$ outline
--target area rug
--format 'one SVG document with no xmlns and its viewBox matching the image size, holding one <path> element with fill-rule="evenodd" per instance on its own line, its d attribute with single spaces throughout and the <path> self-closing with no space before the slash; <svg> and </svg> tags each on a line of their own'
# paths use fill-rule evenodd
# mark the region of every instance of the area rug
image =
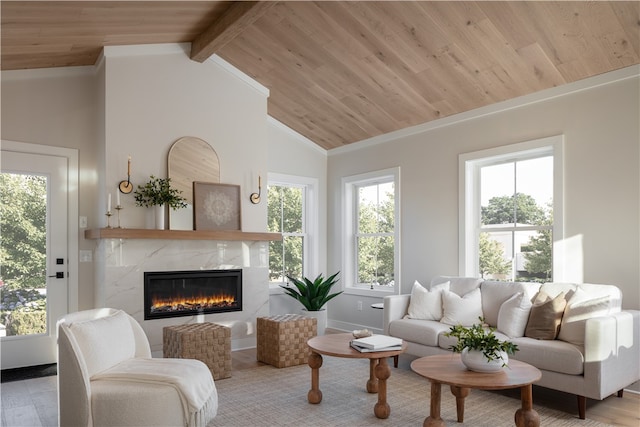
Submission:
<svg viewBox="0 0 640 427">
<path fill-rule="evenodd" d="M 310 368 L 305 365 L 279 369 L 268 365 L 234 372 L 231 378 L 216 381 L 219 398 L 218 416 L 207 426 L 315 426 L 421 426 L 429 411 L 430 383 L 408 369 L 393 369 L 387 384 L 387 399 L 391 409 L 390 417 L 384 420 L 376 418 L 373 411 L 378 395 L 367 393 L 365 387 L 369 372 L 368 360 L 325 357 L 320 372 L 320 389 L 323 394 L 322 402 L 314 405 L 307 402 L 307 394 L 310 388 Z M 455 401 L 448 388 L 443 386 L 441 415 L 448 426 L 472 426 L 479 427 L 514 426 L 514 413 L 520 406 L 520 399 L 499 393 L 473 389 L 465 401 L 464 423 L 457 423 Z M 575 415 L 536 405 L 534 396 L 534 408 L 540 415 L 541 426 L 559 426 L 601 427 L 608 425 L 590 420 L 579 420 Z"/>
</svg>

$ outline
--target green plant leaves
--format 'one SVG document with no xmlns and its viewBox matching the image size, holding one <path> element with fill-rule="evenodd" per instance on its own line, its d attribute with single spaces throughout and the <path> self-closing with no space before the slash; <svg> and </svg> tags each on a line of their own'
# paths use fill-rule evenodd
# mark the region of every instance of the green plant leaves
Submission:
<svg viewBox="0 0 640 427">
<path fill-rule="evenodd" d="M 146 184 L 138 186 L 134 193 L 137 206 L 142 206 L 146 207 L 157 206 L 166 204 L 171 208 L 175 210 L 179 208 L 186 208 L 185 199 L 180 195 L 183 192 L 171 187 L 171 178 L 157 178 L 151 174 L 149 181 Z"/>
<path fill-rule="evenodd" d="M 445 333 L 445 336 L 457 338 L 457 343 L 449 348 L 456 353 L 461 353 L 464 348 L 469 348 L 469 350 L 475 350 L 482 351 L 485 357 L 490 361 L 501 358 L 499 353 L 503 351 L 512 356 L 518 349 L 517 345 L 507 341 L 500 341 L 494 334 L 496 328 L 483 328 L 484 318 L 480 317 L 480 323 L 467 327 L 460 325 L 456 325 L 451 327 L 449 332 Z"/>
<path fill-rule="evenodd" d="M 343 291 L 330 294 L 331 289 L 337 282 L 338 272 L 325 279 L 321 273 L 312 281 L 305 277 L 298 279 L 290 276 L 286 276 L 295 288 L 280 285 L 288 295 L 299 301 L 308 311 L 319 311 L 329 301 L 343 292 Z"/>
</svg>

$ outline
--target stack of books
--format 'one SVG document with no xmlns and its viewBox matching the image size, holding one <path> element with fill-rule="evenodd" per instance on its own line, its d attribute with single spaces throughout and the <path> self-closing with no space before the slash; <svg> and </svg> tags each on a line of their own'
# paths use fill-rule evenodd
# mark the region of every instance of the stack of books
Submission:
<svg viewBox="0 0 640 427">
<path fill-rule="evenodd" d="M 402 339 L 383 335 L 372 335 L 372 336 L 354 339 L 350 343 L 351 347 L 361 352 L 374 352 L 385 351 L 402 350 Z"/>
</svg>

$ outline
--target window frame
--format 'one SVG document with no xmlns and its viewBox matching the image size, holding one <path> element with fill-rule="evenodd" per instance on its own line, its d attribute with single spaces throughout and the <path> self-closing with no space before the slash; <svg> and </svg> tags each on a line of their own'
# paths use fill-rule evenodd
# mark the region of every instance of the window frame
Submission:
<svg viewBox="0 0 640 427">
<path fill-rule="evenodd" d="M 268 173 L 267 180 L 267 187 L 272 186 L 284 186 L 301 188 L 303 192 L 302 203 L 302 219 L 303 233 L 292 233 L 292 235 L 303 235 L 303 256 L 302 265 L 305 276 L 311 276 L 315 277 L 319 263 L 318 234 L 318 179 L 307 177 L 275 173 Z M 271 293 L 284 293 L 280 286 L 287 283 L 285 282 L 268 280 Z"/>
<path fill-rule="evenodd" d="M 479 234 L 481 230 L 480 205 L 480 169 L 485 166 L 512 161 L 520 161 L 548 156 L 553 156 L 553 219 L 552 234 L 553 238 L 552 281 L 564 277 L 563 265 L 563 254 L 558 245 L 564 238 L 563 189 L 563 167 L 564 135 L 557 135 L 548 137 L 459 155 L 459 275 L 467 277 L 480 277 L 478 260 L 479 256 Z M 525 231 L 527 227 L 518 227 L 518 231 Z"/>
<path fill-rule="evenodd" d="M 342 265 L 343 289 L 346 294 L 381 297 L 386 295 L 399 294 L 401 289 L 400 252 L 400 230 L 401 226 L 400 208 L 401 204 L 400 197 L 400 167 L 396 167 L 350 176 L 342 178 L 342 238 L 343 242 Z M 373 290 L 357 284 L 357 249 L 356 245 L 358 216 L 357 190 L 360 186 L 378 184 L 388 182 L 393 182 L 394 186 L 394 286 L 375 286 Z"/>
</svg>

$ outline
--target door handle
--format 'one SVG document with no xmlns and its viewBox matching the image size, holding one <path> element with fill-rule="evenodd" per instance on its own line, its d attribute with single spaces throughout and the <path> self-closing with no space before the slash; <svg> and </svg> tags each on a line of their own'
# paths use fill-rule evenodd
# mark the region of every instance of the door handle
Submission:
<svg viewBox="0 0 640 427">
<path fill-rule="evenodd" d="M 50 275 L 47 277 L 60 279 L 64 278 L 64 272 L 56 272 L 56 274 L 54 275 Z"/>
</svg>

